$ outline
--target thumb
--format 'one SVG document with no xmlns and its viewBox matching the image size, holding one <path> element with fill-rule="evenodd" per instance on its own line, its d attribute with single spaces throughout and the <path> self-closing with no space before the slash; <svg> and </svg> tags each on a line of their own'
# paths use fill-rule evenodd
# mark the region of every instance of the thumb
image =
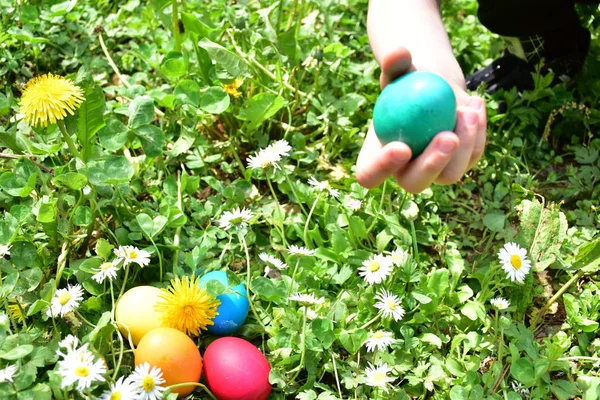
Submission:
<svg viewBox="0 0 600 400">
<path fill-rule="evenodd" d="M 415 69 L 412 65 L 412 58 L 410 53 L 405 47 L 400 47 L 384 56 L 381 61 L 381 67 L 382 73 L 380 77 L 380 83 L 382 89 L 393 80 Z"/>
</svg>

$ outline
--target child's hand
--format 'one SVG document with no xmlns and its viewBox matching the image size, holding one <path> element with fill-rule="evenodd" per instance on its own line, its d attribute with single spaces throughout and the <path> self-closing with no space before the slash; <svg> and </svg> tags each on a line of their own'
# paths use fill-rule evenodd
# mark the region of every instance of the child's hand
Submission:
<svg viewBox="0 0 600 400">
<path fill-rule="evenodd" d="M 457 102 L 457 123 L 455 132 L 442 132 L 436 135 L 424 152 L 417 159 L 411 160 L 411 150 L 406 144 L 399 142 L 391 142 L 384 146 L 380 142 L 371 126 L 358 158 L 356 166 L 356 176 L 359 183 L 368 188 L 377 187 L 392 174 L 405 190 L 414 193 L 421 192 L 433 183 L 450 184 L 460 180 L 464 174 L 476 164 L 481 157 L 485 146 L 487 118 L 484 103 L 481 98 L 468 95 L 465 91 L 464 77 L 444 77 L 454 90 Z M 412 63 L 410 53 L 405 49 L 400 49 L 383 59 L 381 63 L 382 73 L 380 80 L 382 88 L 396 78 L 407 72 L 418 70 Z"/>
</svg>

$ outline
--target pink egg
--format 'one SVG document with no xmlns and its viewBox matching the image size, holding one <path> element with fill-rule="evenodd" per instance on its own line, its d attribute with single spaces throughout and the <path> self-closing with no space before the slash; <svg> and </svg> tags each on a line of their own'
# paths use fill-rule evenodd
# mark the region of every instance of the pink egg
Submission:
<svg viewBox="0 0 600 400">
<path fill-rule="evenodd" d="M 270 393 L 271 387 L 268 379 L 270 370 L 270 366 L 266 358 L 258 348 L 246 340 L 234 337 L 223 337 L 216 340 L 209 345 L 204 354 L 204 375 L 210 389 L 219 400 L 266 400 Z"/>
</svg>

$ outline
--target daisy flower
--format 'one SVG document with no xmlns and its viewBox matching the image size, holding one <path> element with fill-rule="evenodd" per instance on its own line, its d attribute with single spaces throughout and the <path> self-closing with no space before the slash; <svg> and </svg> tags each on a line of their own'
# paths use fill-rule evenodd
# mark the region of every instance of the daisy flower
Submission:
<svg viewBox="0 0 600 400">
<path fill-rule="evenodd" d="M 104 375 L 107 371 L 106 364 L 102 359 L 94 360 L 95 356 L 84 347 L 73 352 L 68 353 L 63 360 L 58 363 L 59 368 L 56 373 L 62 378 L 61 387 L 66 388 L 76 383 L 76 390 L 82 392 L 91 387 L 92 383 L 105 381 Z"/>
<path fill-rule="evenodd" d="M 362 276 L 369 285 L 378 284 L 382 282 L 388 277 L 391 272 L 392 263 L 391 259 L 382 255 L 378 254 L 373 256 L 367 260 L 363 261 L 363 266 L 359 268 L 359 275 Z"/>
<path fill-rule="evenodd" d="M 57 290 L 52 300 L 47 312 L 48 316 L 59 316 L 63 317 L 64 315 L 77 309 L 81 300 L 83 299 L 83 290 L 80 284 L 71 285 L 69 284 L 67 288 Z"/>
<path fill-rule="evenodd" d="M 380 330 L 373 333 L 372 330 L 370 337 L 362 344 L 367 346 L 367 352 L 372 352 L 376 350 L 383 350 L 385 349 L 396 341 L 393 337 L 392 332 L 382 331 Z"/>
<path fill-rule="evenodd" d="M 503 298 L 499 297 L 500 298 L 495 298 L 490 300 L 490 303 L 499 310 L 503 310 L 508 308 L 510 306 L 510 302 L 507 300 Z"/>
<path fill-rule="evenodd" d="M 401 306 L 399 298 L 395 295 L 385 289 L 381 289 L 379 293 L 374 297 L 379 301 L 374 304 L 375 308 L 379 309 L 382 314 L 385 318 L 389 317 L 393 317 L 396 322 L 402 319 L 406 311 Z"/>
<path fill-rule="evenodd" d="M 146 362 L 137 366 L 129 379 L 137 390 L 139 400 L 157 400 L 162 398 L 163 393 L 167 388 L 160 386 L 160 385 L 166 382 L 162 377 L 163 374 L 160 368 L 156 367 L 151 368 L 150 363 Z"/>
<path fill-rule="evenodd" d="M 58 345 L 60 348 L 64 348 L 66 349 L 68 353 L 75 351 L 79 343 L 79 341 L 77 337 L 73 335 L 69 334 L 69 335 L 59 342 Z"/>
<path fill-rule="evenodd" d="M 0 257 L 5 257 L 10 255 L 10 248 L 13 247 L 9 244 L 5 245 L 0 245 Z"/>
<path fill-rule="evenodd" d="M 288 265 L 277 258 L 271 255 L 264 252 L 259 254 L 259 258 L 266 263 L 271 265 L 278 269 L 284 269 L 288 268 Z"/>
<path fill-rule="evenodd" d="M 382 389 L 388 394 L 388 384 L 396 379 L 387 375 L 393 370 L 385 363 L 378 362 L 377 366 L 373 366 L 373 364 L 369 363 L 369 367 L 365 369 L 366 380 L 366 384 L 373 387 L 377 387 Z"/>
<path fill-rule="evenodd" d="M 120 377 L 114 384 L 111 384 L 110 389 L 106 391 L 101 395 L 100 400 L 136 400 L 139 394 L 134 382 L 127 379 L 127 381 L 124 377 Z"/>
<path fill-rule="evenodd" d="M 321 191 L 327 191 L 332 197 L 337 198 L 338 198 L 340 194 L 339 190 L 335 189 L 333 189 L 328 181 L 325 181 L 321 182 L 317 180 L 313 177 L 312 177 L 308 180 L 308 184 L 315 188 L 316 190 Z"/>
<path fill-rule="evenodd" d="M 352 210 L 355 211 L 361 210 L 360 209 L 362 205 L 362 201 L 360 200 L 355 199 L 351 199 L 346 202 L 346 206 Z"/>
<path fill-rule="evenodd" d="M 146 251 L 133 246 L 125 245 L 127 246 L 120 246 L 116 249 L 112 250 L 117 258 L 114 261 L 115 265 L 122 261 L 123 261 L 123 266 L 126 266 L 132 263 L 136 263 L 142 268 L 146 266 L 150 263 L 150 253 Z"/>
<path fill-rule="evenodd" d="M 248 223 L 253 216 L 251 211 L 245 208 L 241 209 L 237 208 L 232 211 L 225 211 L 218 221 L 220 228 L 227 230 L 233 226 L 240 227 L 247 227 Z"/>
<path fill-rule="evenodd" d="M 7 382 L 13 382 L 13 378 L 17 371 L 17 366 L 15 365 L 10 365 L 0 371 L 0 383 Z"/>
<path fill-rule="evenodd" d="M 308 249 L 304 247 L 300 247 L 295 245 L 291 245 L 288 249 L 288 253 L 291 255 L 300 256 L 314 256 L 315 254 L 315 250 Z"/>
<path fill-rule="evenodd" d="M 277 153 L 273 151 L 266 151 L 263 149 L 254 156 L 247 157 L 248 167 L 252 169 L 266 169 L 270 167 L 277 169 L 281 168 L 278 163 L 281 159 L 281 156 Z"/>
<path fill-rule="evenodd" d="M 100 265 L 99 269 L 96 269 L 97 273 L 92 276 L 92 280 L 93 279 L 100 284 L 104 282 L 104 280 L 108 278 L 111 281 L 116 278 L 117 274 L 118 266 L 117 268 L 118 263 L 106 262 Z"/>
<path fill-rule="evenodd" d="M 31 127 L 40 126 L 44 127 L 50 124 L 54 124 L 58 121 L 62 120 L 69 114 L 73 115 L 74 111 L 78 109 L 85 99 L 82 89 L 77 86 L 69 79 L 49 73 L 31 79 L 26 85 L 23 91 L 20 102 L 20 112 L 24 115 L 24 119 Z"/>
<path fill-rule="evenodd" d="M 319 305 L 323 303 L 324 303 L 325 299 L 322 297 L 318 298 L 313 294 L 303 294 L 297 293 L 293 295 L 291 295 L 288 299 L 291 301 L 297 301 L 303 305 L 307 306 L 310 305 Z"/>
<path fill-rule="evenodd" d="M 508 243 L 499 251 L 498 256 L 502 264 L 502 268 L 507 274 L 507 278 L 512 281 L 516 281 L 523 283 L 527 274 L 528 274 L 531 268 L 531 261 L 527 259 L 527 250 L 514 243 Z"/>
<path fill-rule="evenodd" d="M 390 258 L 394 266 L 398 266 L 404 264 L 408 258 L 409 255 L 408 252 L 400 248 L 395 249 L 390 255 Z"/>
<path fill-rule="evenodd" d="M 220 301 L 211 296 L 202 288 L 198 285 L 199 277 L 191 279 L 187 276 L 171 280 L 171 286 L 167 289 L 161 289 L 163 294 L 159 295 L 160 299 L 155 306 L 155 310 L 161 313 L 161 321 L 164 326 L 180 330 L 186 334 L 190 335 L 198 336 L 201 329 L 206 330 L 208 325 L 214 325 L 213 320 L 217 314 L 217 309 L 220 304 Z"/>
<path fill-rule="evenodd" d="M 267 151 L 272 152 L 280 156 L 281 157 L 289 156 L 292 149 L 290 145 L 286 140 L 282 139 L 273 143 L 266 148 Z"/>
</svg>

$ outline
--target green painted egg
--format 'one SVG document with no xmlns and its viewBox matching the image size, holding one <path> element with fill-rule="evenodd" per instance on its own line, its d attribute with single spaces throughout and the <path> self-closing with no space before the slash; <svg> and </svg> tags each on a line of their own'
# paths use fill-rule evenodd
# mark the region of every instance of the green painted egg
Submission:
<svg viewBox="0 0 600 400">
<path fill-rule="evenodd" d="M 427 72 L 413 72 L 404 75 L 390 83 L 383 89 L 376 102 L 373 114 L 374 129 L 378 137 L 383 144 L 395 141 L 405 142 L 411 149 L 413 158 L 421 154 L 436 134 L 443 131 L 453 131 L 456 124 L 456 100 L 450 85 L 439 75 Z"/>
</svg>

